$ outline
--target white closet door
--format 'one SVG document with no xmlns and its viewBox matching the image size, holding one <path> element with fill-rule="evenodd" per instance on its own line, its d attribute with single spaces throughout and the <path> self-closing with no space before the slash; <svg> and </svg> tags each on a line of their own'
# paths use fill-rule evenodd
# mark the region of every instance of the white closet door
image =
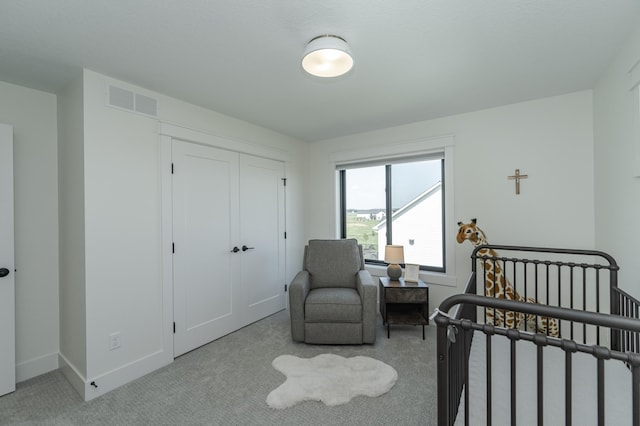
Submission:
<svg viewBox="0 0 640 426">
<path fill-rule="evenodd" d="M 284 218 L 285 200 L 284 163 L 277 161 L 241 154 L 240 163 L 240 226 L 242 251 L 241 285 L 244 295 L 243 317 L 246 325 L 279 311 L 285 308 L 285 294 L 284 290 L 285 280 L 285 227 Z"/>
<path fill-rule="evenodd" d="M 174 251 L 173 260 L 174 282 L 174 319 L 175 323 L 174 356 L 178 356 L 238 329 L 242 323 L 240 298 L 237 273 L 242 252 L 231 252 L 238 240 L 239 219 L 238 192 L 238 153 L 174 140 L 172 147 L 173 175 L 173 223 Z"/>
<path fill-rule="evenodd" d="M 14 267 L 14 206 L 13 183 L 13 127 L 0 123 L 0 396 L 15 390 L 15 373 L 16 369 L 15 356 L 15 290 Z"/>
</svg>

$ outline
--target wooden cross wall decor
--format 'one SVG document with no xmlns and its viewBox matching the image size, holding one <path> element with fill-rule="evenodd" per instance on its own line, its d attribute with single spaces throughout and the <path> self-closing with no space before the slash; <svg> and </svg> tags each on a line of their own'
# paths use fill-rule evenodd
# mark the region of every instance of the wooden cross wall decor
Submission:
<svg viewBox="0 0 640 426">
<path fill-rule="evenodd" d="M 511 176 L 507 176 L 509 180 L 515 180 L 515 190 L 516 195 L 520 195 L 520 180 L 528 178 L 528 175 L 525 174 L 521 175 L 519 169 L 515 169 L 515 175 Z"/>
</svg>

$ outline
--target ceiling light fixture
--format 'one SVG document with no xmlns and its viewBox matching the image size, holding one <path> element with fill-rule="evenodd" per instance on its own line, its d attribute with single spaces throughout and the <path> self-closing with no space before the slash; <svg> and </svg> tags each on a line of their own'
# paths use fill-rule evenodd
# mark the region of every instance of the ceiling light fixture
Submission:
<svg viewBox="0 0 640 426">
<path fill-rule="evenodd" d="M 305 49 L 302 60 L 302 67 L 309 74 L 320 77 L 338 77 L 348 72 L 353 66 L 353 59 L 349 47 L 344 39 L 335 35 L 321 35 L 310 40 Z"/>
</svg>

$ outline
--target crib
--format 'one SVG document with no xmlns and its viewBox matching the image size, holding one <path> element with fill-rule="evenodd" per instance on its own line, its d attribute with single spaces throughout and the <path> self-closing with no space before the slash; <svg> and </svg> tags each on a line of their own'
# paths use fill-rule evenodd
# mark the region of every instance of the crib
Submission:
<svg viewBox="0 0 640 426">
<path fill-rule="evenodd" d="M 451 296 L 442 302 L 434 318 L 437 330 L 438 425 L 540 425 L 544 424 L 587 425 L 640 425 L 640 302 L 618 288 L 617 275 L 618 267 L 612 256 L 599 251 L 489 245 L 476 247 L 471 255 L 472 271 L 463 294 Z M 487 309 L 516 312 L 556 319 L 562 335 L 558 338 L 522 329 L 507 328 L 487 323 Z M 534 298 L 537 304 L 484 296 L 486 277 L 484 262 L 499 262 L 512 286 L 525 299 Z M 477 253 L 484 248 L 492 248 L 498 255 L 488 258 Z"/>
</svg>

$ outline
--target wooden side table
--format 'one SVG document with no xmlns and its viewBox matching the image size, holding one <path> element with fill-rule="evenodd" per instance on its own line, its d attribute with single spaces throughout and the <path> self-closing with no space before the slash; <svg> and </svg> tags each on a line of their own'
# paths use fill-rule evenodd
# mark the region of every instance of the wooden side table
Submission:
<svg viewBox="0 0 640 426">
<path fill-rule="evenodd" d="M 399 324 L 422 325 L 423 341 L 425 338 L 425 330 L 424 326 L 429 323 L 429 317 L 428 306 L 429 298 L 428 285 L 420 280 L 417 282 L 405 282 L 403 277 L 397 281 L 393 281 L 388 277 L 379 277 L 380 301 L 380 310 L 384 323 L 387 327 L 388 339 L 390 336 L 390 324 Z"/>
</svg>

